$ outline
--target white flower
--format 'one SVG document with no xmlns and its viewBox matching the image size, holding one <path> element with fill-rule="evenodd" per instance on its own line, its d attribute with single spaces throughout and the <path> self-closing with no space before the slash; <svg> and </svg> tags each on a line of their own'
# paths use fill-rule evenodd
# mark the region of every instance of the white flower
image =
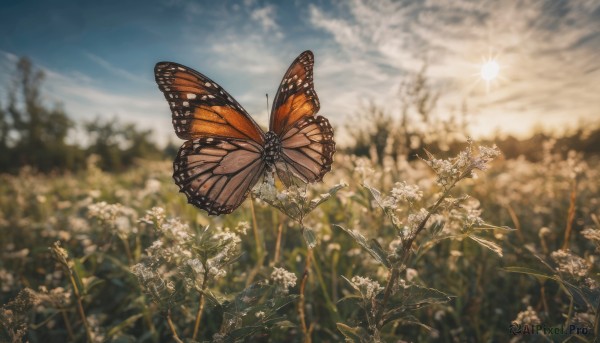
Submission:
<svg viewBox="0 0 600 343">
<path fill-rule="evenodd" d="M 423 193 L 417 185 L 409 185 L 404 181 L 402 182 L 397 182 L 391 192 L 393 198 L 397 201 L 406 201 L 410 203 L 416 202 L 421 200 Z"/>
<path fill-rule="evenodd" d="M 250 228 L 251 227 L 249 223 L 246 221 L 239 221 L 235 229 L 235 231 L 236 231 L 244 235 L 245 235 Z"/>
<path fill-rule="evenodd" d="M 282 268 L 275 267 L 271 275 L 271 280 L 276 284 L 280 286 L 283 290 L 287 292 L 290 287 L 296 286 L 297 278 L 295 274 L 286 270 Z"/>
<path fill-rule="evenodd" d="M 358 290 L 359 290 L 362 296 L 366 299 L 372 299 L 379 293 L 384 289 L 378 282 L 371 279 L 367 277 L 355 276 L 351 279 L 352 285 Z"/>
<path fill-rule="evenodd" d="M 573 254 L 568 250 L 561 249 L 553 252 L 551 254 L 552 259 L 557 263 L 557 269 L 561 272 L 566 273 L 576 277 L 583 277 L 587 275 L 589 268 L 585 260 L 582 258 Z"/>
<path fill-rule="evenodd" d="M 537 314 L 533 309 L 531 306 L 528 306 L 527 310 L 523 311 L 518 314 L 516 319 L 513 321 L 520 324 L 535 325 L 541 323 L 541 321 Z"/>
</svg>

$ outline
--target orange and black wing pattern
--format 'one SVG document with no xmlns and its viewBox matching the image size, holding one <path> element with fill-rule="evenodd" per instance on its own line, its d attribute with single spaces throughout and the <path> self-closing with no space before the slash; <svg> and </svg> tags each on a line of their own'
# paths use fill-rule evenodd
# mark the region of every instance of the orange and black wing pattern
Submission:
<svg viewBox="0 0 600 343">
<path fill-rule="evenodd" d="M 293 126 L 295 122 L 306 116 L 312 116 L 319 111 L 320 104 L 316 93 L 314 89 L 313 78 L 313 73 L 314 57 L 312 51 L 305 51 L 294 60 L 284 75 L 273 102 L 273 108 L 271 113 L 270 126 L 270 130 L 274 132 L 281 137 L 285 132 Z"/>
<path fill-rule="evenodd" d="M 215 215 L 231 213 L 244 201 L 249 191 L 256 183 L 265 170 L 265 164 L 262 158 L 263 147 L 250 140 L 211 138 L 204 137 L 187 141 L 182 145 L 174 162 L 174 172 L 173 177 L 181 192 L 185 193 L 190 203 L 206 211 L 211 215 Z"/>
<path fill-rule="evenodd" d="M 321 106 L 314 88 L 313 75 L 314 57 L 311 51 L 305 51 L 292 63 L 284 76 L 274 101 L 270 127 L 279 137 L 281 142 L 281 159 L 276 165 L 279 177 L 288 186 L 291 182 L 291 175 L 301 179 L 305 183 L 321 181 L 323 177 L 331 168 L 335 151 L 335 143 L 333 139 L 333 130 L 328 120 L 321 116 L 315 116 Z"/>
<path fill-rule="evenodd" d="M 265 136 L 262 130 L 239 104 L 221 87 L 204 75 L 185 66 L 170 62 L 159 62 L 155 68 L 155 76 L 159 89 L 163 92 L 172 112 L 172 119 L 176 135 L 186 141 L 181 147 L 175 160 L 173 177 L 181 192 L 187 195 L 188 202 L 206 211 L 211 215 L 230 213 L 241 204 L 264 171 L 265 164 L 262 158 Z"/>
<path fill-rule="evenodd" d="M 203 137 L 220 137 L 242 139 L 248 139 L 260 144 L 264 144 L 264 134 L 262 130 L 237 101 L 216 83 L 202 74 L 188 67 L 172 62 L 158 62 L 155 67 L 155 78 L 159 88 L 163 93 L 171 109 L 174 128 L 178 137 L 188 140 Z"/>
</svg>

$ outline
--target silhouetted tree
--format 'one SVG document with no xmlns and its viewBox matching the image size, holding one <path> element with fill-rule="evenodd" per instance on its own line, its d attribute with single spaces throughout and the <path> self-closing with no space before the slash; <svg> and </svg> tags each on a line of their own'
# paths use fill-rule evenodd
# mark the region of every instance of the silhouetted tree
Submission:
<svg viewBox="0 0 600 343">
<path fill-rule="evenodd" d="M 3 169 L 14 169 L 26 165 L 30 165 L 42 171 L 47 171 L 57 168 L 73 168 L 77 157 L 77 149 L 65 143 L 65 138 L 74 124 L 68 117 L 62 108 L 57 105 L 51 109 L 44 105 L 42 99 L 40 91 L 44 77 L 44 73 L 34 67 L 30 60 L 22 58 L 17 62 L 16 75 L 13 86 L 9 90 L 8 108 L 2 113 L 3 124 L 1 128 L 4 147 L 10 155 L 10 162 L 3 164 Z M 13 143 L 9 140 L 14 136 Z"/>
</svg>

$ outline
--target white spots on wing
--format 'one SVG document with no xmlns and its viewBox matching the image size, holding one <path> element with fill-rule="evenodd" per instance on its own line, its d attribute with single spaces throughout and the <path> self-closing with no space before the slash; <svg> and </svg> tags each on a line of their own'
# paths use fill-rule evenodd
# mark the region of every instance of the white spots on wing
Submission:
<svg viewBox="0 0 600 343">
<path fill-rule="evenodd" d="M 185 71 L 186 69 L 181 67 L 177 67 L 177 69 L 179 69 L 181 71 Z"/>
<path fill-rule="evenodd" d="M 304 88 L 306 88 L 310 85 L 307 83 L 306 83 L 304 84 Z"/>
<path fill-rule="evenodd" d="M 207 95 L 203 95 L 201 98 L 202 100 L 206 100 L 207 99 Z"/>
<path fill-rule="evenodd" d="M 211 99 L 215 98 L 215 96 L 210 94 L 209 93 L 208 98 Z"/>
<path fill-rule="evenodd" d="M 189 107 L 189 102 L 185 101 L 181 104 L 184 105 L 182 106 Z"/>
<path fill-rule="evenodd" d="M 215 140 L 212 138 L 207 138 L 206 141 L 207 143 L 211 143 Z"/>
<path fill-rule="evenodd" d="M 206 83 L 205 81 L 205 85 L 206 87 L 210 87 L 213 85 L 211 83 L 207 81 Z"/>
<path fill-rule="evenodd" d="M 197 95 L 192 93 L 188 93 L 187 95 L 187 99 L 196 99 Z"/>
<path fill-rule="evenodd" d="M 187 120 L 181 120 L 181 124 L 185 124 L 183 125 L 187 124 Z"/>
<path fill-rule="evenodd" d="M 219 87 L 217 84 L 213 83 L 212 86 L 218 89 Z"/>
</svg>

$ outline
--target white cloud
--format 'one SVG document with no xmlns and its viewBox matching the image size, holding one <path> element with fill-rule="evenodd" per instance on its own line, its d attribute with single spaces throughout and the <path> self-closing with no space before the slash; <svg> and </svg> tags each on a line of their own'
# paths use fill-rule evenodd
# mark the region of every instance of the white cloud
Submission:
<svg viewBox="0 0 600 343">
<path fill-rule="evenodd" d="M 114 75 L 125 79 L 133 82 L 142 83 L 147 82 L 147 80 L 125 69 L 117 67 L 113 65 L 109 62 L 102 58 L 92 53 L 86 52 L 84 55 L 94 62 L 107 71 Z"/>
<path fill-rule="evenodd" d="M 272 5 L 268 5 L 263 7 L 252 10 L 250 15 L 253 20 L 260 24 L 264 31 L 269 32 L 274 32 L 280 34 L 279 29 L 279 25 L 275 22 L 276 12 L 276 8 Z"/>
<path fill-rule="evenodd" d="M 562 117 L 566 121 L 579 117 L 598 118 L 600 105 L 594 85 L 600 84 L 600 28 L 594 15 L 600 6 L 597 2 L 574 1 L 562 4 L 536 1 L 514 2 L 478 2 L 455 0 L 441 0 L 420 2 L 372 1 L 356 0 L 337 4 L 332 10 L 311 5 L 308 12 L 310 23 L 330 35 L 335 42 L 339 53 L 338 59 L 346 72 L 333 92 L 327 84 L 324 93 L 353 94 L 356 89 L 366 90 L 360 93 L 373 98 L 376 102 L 393 109 L 397 103 L 396 94 L 392 91 L 406 74 L 418 70 L 426 59 L 429 63 L 428 75 L 446 91 L 439 104 L 456 105 L 466 99 L 473 110 L 478 113 L 480 125 L 475 133 L 490 133 L 495 127 L 485 124 L 494 122 L 500 128 L 511 126 L 530 127 L 549 118 L 555 123 Z M 487 94 L 484 82 L 478 82 L 478 68 L 484 56 L 497 56 L 502 67 L 501 78 Z M 499 117 L 499 108 L 515 113 L 504 113 Z"/>
</svg>

